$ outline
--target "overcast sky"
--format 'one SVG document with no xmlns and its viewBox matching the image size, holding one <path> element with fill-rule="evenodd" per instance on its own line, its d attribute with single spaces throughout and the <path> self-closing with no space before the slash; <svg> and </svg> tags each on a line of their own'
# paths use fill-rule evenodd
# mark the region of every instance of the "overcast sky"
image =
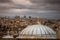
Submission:
<svg viewBox="0 0 60 40">
<path fill-rule="evenodd" d="M 16 16 L 14 15 L 23 16 L 24 15 L 36 17 L 49 18 L 54 18 L 52 19 L 56 18 L 54 19 L 60 19 L 60 0 L 0 0 L 0 16 Z"/>
</svg>

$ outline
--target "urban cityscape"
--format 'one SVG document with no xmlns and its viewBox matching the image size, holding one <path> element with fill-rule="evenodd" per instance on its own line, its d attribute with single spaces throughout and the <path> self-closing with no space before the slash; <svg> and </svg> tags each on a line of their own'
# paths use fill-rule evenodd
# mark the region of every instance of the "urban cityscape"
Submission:
<svg viewBox="0 0 60 40">
<path fill-rule="evenodd" d="M 55 31 L 58 39 L 59 38 L 60 38 L 59 34 L 60 36 L 60 31 L 59 33 L 60 29 L 60 20 L 49 19 L 45 19 L 38 17 L 40 18 L 35 17 L 37 18 L 30 17 L 32 16 L 26 17 L 27 16 L 19 17 L 21 16 L 16 16 L 13 18 L 5 17 L 1 17 L 0 20 L 0 38 L 1 38 L 5 35 L 12 35 L 14 39 L 15 38 L 18 37 L 20 32 L 28 26 L 31 25 L 35 25 L 40 24 L 45 25 L 49 27 Z"/>
<path fill-rule="evenodd" d="M 39 39 L 44 40 L 50 40 L 51 39 L 56 40 L 54 39 L 58 40 L 59 39 L 60 40 L 60 0 L 0 0 L 0 37 L 1 39 L 0 40 L 21 40 L 19 39 L 26 40 L 39 40 L 37 39 L 41 40 Z"/>
</svg>

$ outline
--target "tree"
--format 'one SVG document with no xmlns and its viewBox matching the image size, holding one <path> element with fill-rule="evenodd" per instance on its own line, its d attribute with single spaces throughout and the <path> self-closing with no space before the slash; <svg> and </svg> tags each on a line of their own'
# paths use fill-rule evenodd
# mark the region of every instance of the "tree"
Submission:
<svg viewBox="0 0 60 40">
<path fill-rule="evenodd" d="M 29 16 L 29 20 L 30 19 L 33 17 Z"/>
<path fill-rule="evenodd" d="M 23 17 L 26 18 L 26 16 Z"/>
</svg>

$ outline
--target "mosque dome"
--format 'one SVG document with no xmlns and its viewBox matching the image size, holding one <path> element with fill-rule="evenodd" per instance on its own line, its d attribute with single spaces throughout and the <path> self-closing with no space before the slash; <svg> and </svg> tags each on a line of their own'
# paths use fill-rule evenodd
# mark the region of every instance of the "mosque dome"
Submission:
<svg viewBox="0 0 60 40">
<path fill-rule="evenodd" d="M 56 32 L 52 29 L 47 26 L 43 25 L 31 25 L 27 27 L 20 32 L 18 37 L 16 38 L 56 38 Z M 24 36 L 21 36 L 22 35 Z"/>
<path fill-rule="evenodd" d="M 9 35 L 9 31 L 7 31 L 7 35 L 6 35 L 1 38 L 13 38 L 13 36 L 11 35 Z"/>
<path fill-rule="evenodd" d="M 7 35 L 2 38 L 13 38 L 13 36 Z"/>
</svg>

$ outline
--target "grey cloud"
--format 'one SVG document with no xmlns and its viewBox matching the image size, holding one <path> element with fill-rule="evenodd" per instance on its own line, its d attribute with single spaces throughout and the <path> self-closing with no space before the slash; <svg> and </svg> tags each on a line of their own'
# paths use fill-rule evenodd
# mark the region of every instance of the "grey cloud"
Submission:
<svg viewBox="0 0 60 40">
<path fill-rule="evenodd" d="M 29 10 L 36 10 L 37 11 L 37 10 L 40 11 L 43 10 L 44 11 L 44 10 L 50 10 L 51 11 L 51 10 L 59 11 L 60 9 L 59 7 L 56 6 L 52 6 L 52 7 L 51 6 L 43 5 L 43 6 L 40 6 L 40 5 L 13 5 L 13 6 L 8 6 L 8 7 L 7 6 L 2 6 L 2 7 L 0 6 L 0 10 L 2 10 L 2 12 L 6 10 L 9 10 L 9 9 L 29 9 Z M 1 12 L 1 11 L 0 12 Z"/>
<path fill-rule="evenodd" d="M 15 7 L 21 9 L 26 9 L 37 10 L 53 10 L 60 11 L 60 6 L 47 4 L 45 5 L 28 5 L 30 6 L 26 5 L 22 5 L 24 6 L 18 5 Z"/>
<path fill-rule="evenodd" d="M 8 1 L 8 3 L 13 1 L 9 0 L 0 0 L 0 3 L 7 3 Z"/>
<path fill-rule="evenodd" d="M 38 8 L 44 7 L 41 9 L 45 10 L 43 9 L 48 10 L 60 10 L 60 0 L 30 0 L 30 2 L 37 5 L 37 9 Z"/>
<path fill-rule="evenodd" d="M 40 10 L 38 11 L 44 10 L 42 11 L 47 10 L 54 10 L 52 11 L 56 10 L 54 11 L 60 11 L 60 7 L 59 3 L 60 1 L 58 0 L 31 0 L 29 1 L 33 4 L 32 5 L 28 5 L 18 4 L 14 4 L 12 3 L 11 5 L 7 6 L 8 5 L 4 6 L 0 6 L 0 11 L 1 9 L 0 13 L 2 10 L 2 12 L 9 9 L 23 9 L 36 10 Z M 0 0 L 0 2 L 4 2 L 6 1 L 9 2 L 6 0 L 2 1 L 4 0 Z M 11 2 L 11 0 L 8 1 Z M 51 5 L 51 3 L 52 3 L 52 4 Z M 11 6 L 12 5 L 14 6 Z"/>
<path fill-rule="evenodd" d="M 46 2 L 48 3 L 55 4 L 60 4 L 60 0 L 47 0 Z"/>
<path fill-rule="evenodd" d="M 60 2 L 59 0 L 31 0 L 29 1 L 33 4 L 31 5 L 29 5 L 17 4 L 12 3 L 13 6 L 5 6 L 1 7 L 0 5 L 0 10 L 4 10 L 11 9 L 24 9 L 37 10 L 53 10 L 60 11 L 60 7 L 59 3 L 60 5 L 59 1 Z M 4 0 L 2 0 L 2 1 L 3 1 Z M 12 0 L 9 0 L 10 1 Z M 6 1 L 7 1 L 7 0 L 6 0 Z"/>
<path fill-rule="evenodd" d="M 60 0 L 30 0 L 30 2 L 39 4 L 42 3 L 47 3 L 56 4 L 60 4 Z"/>
<path fill-rule="evenodd" d="M 34 4 L 30 5 L 27 5 L 17 4 L 18 5 L 14 4 L 16 5 L 12 8 L 21 9 L 25 9 L 38 10 L 53 10 L 60 11 L 60 1 L 58 0 L 30 0 L 30 2 Z"/>
</svg>

